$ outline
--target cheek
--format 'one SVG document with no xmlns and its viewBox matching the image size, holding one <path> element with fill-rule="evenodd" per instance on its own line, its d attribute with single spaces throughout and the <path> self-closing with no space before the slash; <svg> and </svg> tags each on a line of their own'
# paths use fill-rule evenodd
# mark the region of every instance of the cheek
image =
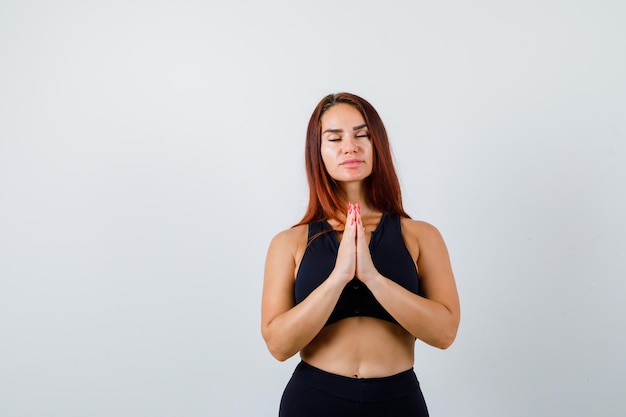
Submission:
<svg viewBox="0 0 626 417">
<path fill-rule="evenodd" d="M 366 152 L 367 154 L 367 159 L 369 160 L 370 164 L 373 164 L 374 158 L 373 149 L 371 145 L 372 144 L 370 144 Z"/>
<path fill-rule="evenodd" d="M 322 161 L 323 162 L 325 167 L 328 168 L 328 164 L 331 160 L 332 155 L 328 147 L 322 146 L 320 152 L 321 157 Z"/>
</svg>

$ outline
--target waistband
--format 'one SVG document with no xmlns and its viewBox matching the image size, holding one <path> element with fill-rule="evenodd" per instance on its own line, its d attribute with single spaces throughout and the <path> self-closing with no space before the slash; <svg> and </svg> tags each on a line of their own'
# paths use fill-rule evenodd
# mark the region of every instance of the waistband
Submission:
<svg viewBox="0 0 626 417">
<path fill-rule="evenodd" d="M 371 378 L 353 378 L 335 374 L 319 369 L 301 360 L 294 371 L 293 378 L 298 379 L 304 384 L 314 389 L 348 400 L 363 402 L 377 402 L 390 400 L 412 394 L 419 389 L 419 383 L 415 374 L 413 368 L 391 376 Z"/>
</svg>

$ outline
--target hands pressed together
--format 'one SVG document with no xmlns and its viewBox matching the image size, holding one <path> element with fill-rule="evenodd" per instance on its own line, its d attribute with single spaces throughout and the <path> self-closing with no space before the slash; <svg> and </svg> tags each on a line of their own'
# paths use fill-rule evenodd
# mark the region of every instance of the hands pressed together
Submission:
<svg viewBox="0 0 626 417">
<path fill-rule="evenodd" d="M 376 278 L 379 274 L 374 265 L 371 256 L 366 236 L 366 231 L 361 218 L 361 211 L 360 202 L 355 204 L 349 203 L 347 211 L 346 222 L 342 238 L 339 247 L 338 254 L 335 266 L 335 270 L 346 283 L 350 281 L 355 277 L 367 285 L 367 282 Z"/>
</svg>

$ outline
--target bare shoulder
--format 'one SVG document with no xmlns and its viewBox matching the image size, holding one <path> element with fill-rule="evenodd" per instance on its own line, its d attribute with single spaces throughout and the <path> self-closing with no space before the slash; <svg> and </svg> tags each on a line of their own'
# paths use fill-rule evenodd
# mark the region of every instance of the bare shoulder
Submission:
<svg viewBox="0 0 626 417">
<path fill-rule="evenodd" d="M 295 250 L 297 247 L 302 245 L 302 243 L 306 244 L 308 229 L 308 225 L 300 225 L 282 231 L 276 234 L 272 239 L 270 243 L 270 249 L 273 247 L 277 247 L 282 250 L 289 249 Z"/>
<path fill-rule="evenodd" d="M 427 222 L 419 220 L 415 220 L 407 218 L 402 218 L 401 223 L 402 228 L 404 233 L 407 237 L 412 238 L 425 242 L 432 239 L 442 240 L 442 236 L 438 229 L 433 225 Z"/>
<path fill-rule="evenodd" d="M 415 261 L 418 261 L 424 253 L 430 250 L 445 251 L 445 244 L 442 235 L 436 227 L 428 222 L 406 218 L 402 218 L 401 223 L 402 231 L 406 246 Z"/>
<path fill-rule="evenodd" d="M 405 240 L 415 242 L 420 246 L 438 243 L 443 243 L 443 237 L 437 228 L 433 225 L 427 222 L 419 220 L 415 220 L 407 218 L 403 218 L 401 221 L 401 225 Z"/>
<path fill-rule="evenodd" d="M 287 257 L 288 259 L 295 264 L 298 264 L 306 247 L 306 243 L 308 232 L 308 225 L 300 225 L 282 231 L 276 234 L 272 239 L 269 245 L 268 254 L 268 261 L 271 257 L 273 259 L 280 258 L 286 260 Z"/>
<path fill-rule="evenodd" d="M 421 234 L 426 235 L 430 235 L 434 234 L 436 235 L 440 235 L 438 229 L 433 225 L 429 223 L 424 221 L 407 218 L 402 218 L 401 223 L 403 230 L 415 235 L 416 237 Z"/>
</svg>

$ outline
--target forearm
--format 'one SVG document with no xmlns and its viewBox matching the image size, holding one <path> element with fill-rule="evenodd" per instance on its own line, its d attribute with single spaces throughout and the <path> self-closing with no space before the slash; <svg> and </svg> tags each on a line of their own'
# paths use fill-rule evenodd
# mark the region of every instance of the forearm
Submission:
<svg viewBox="0 0 626 417">
<path fill-rule="evenodd" d="M 449 347 L 455 339 L 459 323 L 458 316 L 450 308 L 439 302 L 422 297 L 407 290 L 395 282 L 379 274 L 376 278 L 368 281 L 368 287 L 375 297 L 396 321 L 412 335 L 430 345 L 443 349 Z"/>
<path fill-rule="evenodd" d="M 344 287 L 345 283 L 332 274 L 322 284 L 307 296 L 307 298 L 297 305 L 276 317 L 264 328 L 264 337 L 271 354 L 277 359 L 282 361 L 291 357 L 308 345 L 324 326 L 335 306 Z"/>
</svg>

